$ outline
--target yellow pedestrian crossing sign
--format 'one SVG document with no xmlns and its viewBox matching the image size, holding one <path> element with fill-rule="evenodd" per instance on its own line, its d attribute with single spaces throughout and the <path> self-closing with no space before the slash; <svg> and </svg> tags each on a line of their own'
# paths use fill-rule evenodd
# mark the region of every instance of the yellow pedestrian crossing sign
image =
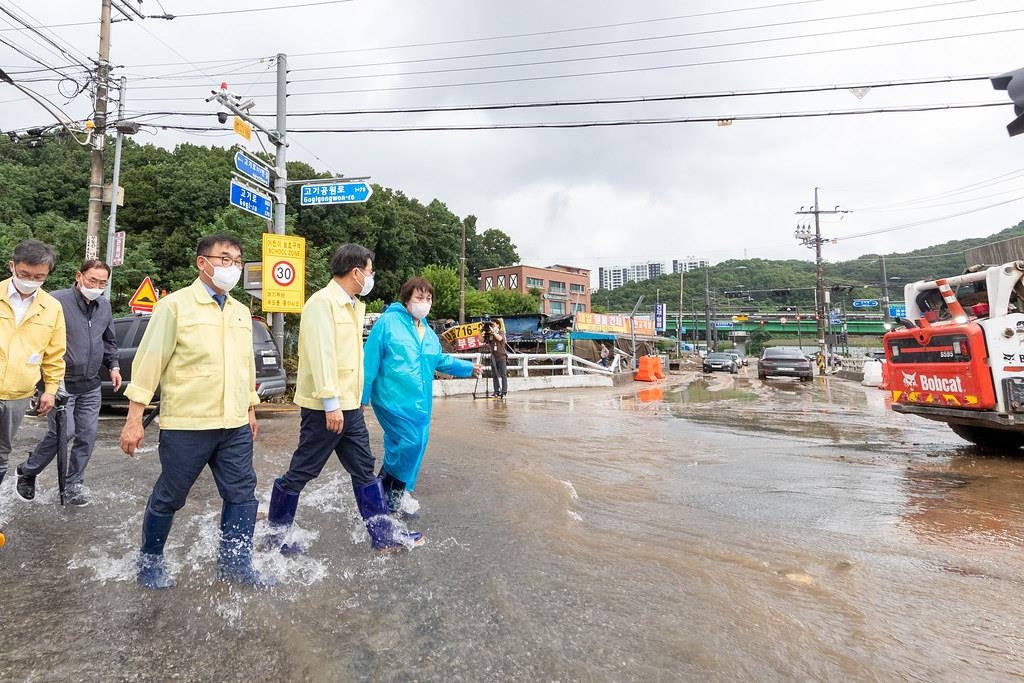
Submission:
<svg viewBox="0 0 1024 683">
<path fill-rule="evenodd" d="M 128 303 L 133 313 L 151 313 L 158 299 L 156 291 L 150 278 L 146 276 Z"/>
</svg>

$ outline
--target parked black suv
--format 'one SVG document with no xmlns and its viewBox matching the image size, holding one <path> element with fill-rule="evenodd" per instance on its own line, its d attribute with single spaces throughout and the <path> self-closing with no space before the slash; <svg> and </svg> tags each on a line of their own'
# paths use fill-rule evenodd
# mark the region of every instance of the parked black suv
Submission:
<svg viewBox="0 0 1024 683">
<path fill-rule="evenodd" d="M 127 401 L 124 395 L 124 390 L 131 381 L 131 368 L 139 343 L 150 320 L 149 315 L 132 315 L 113 319 L 113 325 L 118 347 L 118 359 L 123 382 L 121 390 L 115 393 L 105 368 L 101 368 L 102 390 L 102 405 L 124 405 Z M 256 365 L 256 390 L 262 400 L 282 395 L 286 389 L 286 377 L 281 358 L 267 325 L 260 319 L 254 318 L 252 322 L 253 334 L 253 343 Z M 156 403 L 159 399 L 159 389 L 153 400 Z"/>
</svg>

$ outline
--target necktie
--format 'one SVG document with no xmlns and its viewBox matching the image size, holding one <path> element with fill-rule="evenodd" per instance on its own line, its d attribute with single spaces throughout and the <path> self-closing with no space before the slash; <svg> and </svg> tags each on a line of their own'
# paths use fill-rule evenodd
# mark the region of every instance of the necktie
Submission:
<svg viewBox="0 0 1024 683">
<path fill-rule="evenodd" d="M 217 303 L 222 310 L 225 306 L 227 295 L 225 294 L 212 294 L 213 298 Z"/>
</svg>

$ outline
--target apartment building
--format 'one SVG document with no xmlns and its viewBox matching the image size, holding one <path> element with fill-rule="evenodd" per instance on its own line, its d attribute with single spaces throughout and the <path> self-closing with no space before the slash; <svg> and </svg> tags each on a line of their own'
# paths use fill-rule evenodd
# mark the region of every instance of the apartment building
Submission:
<svg viewBox="0 0 1024 683">
<path fill-rule="evenodd" d="M 578 312 L 591 312 L 590 285 L 590 273 L 588 269 L 562 265 L 554 265 L 547 267 L 538 267 L 523 265 L 517 265 L 481 270 L 479 290 L 503 289 L 527 293 L 532 289 L 538 290 L 541 295 L 540 313 L 551 315 L 563 315 Z"/>
</svg>

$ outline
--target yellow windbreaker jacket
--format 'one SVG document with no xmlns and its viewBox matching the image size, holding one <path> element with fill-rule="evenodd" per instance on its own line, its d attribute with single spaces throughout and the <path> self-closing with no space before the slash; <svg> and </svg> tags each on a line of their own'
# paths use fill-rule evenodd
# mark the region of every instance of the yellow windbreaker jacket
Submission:
<svg viewBox="0 0 1024 683">
<path fill-rule="evenodd" d="M 150 403 L 158 385 L 160 389 L 160 429 L 190 430 L 229 429 L 248 424 L 248 408 L 261 402 L 255 390 L 256 375 L 252 336 L 252 317 L 247 307 L 229 296 L 222 311 L 198 278 L 190 287 L 172 293 L 158 301 L 133 362 L 131 380 L 125 394 L 129 400 L 144 404 Z"/>
<path fill-rule="evenodd" d="M 43 378 L 46 393 L 55 393 L 65 374 L 66 328 L 63 310 L 59 302 L 40 288 L 20 325 L 15 324 L 14 310 L 8 294 L 11 278 L 0 281 L 0 400 L 14 400 L 32 396 L 37 383 Z"/>
<path fill-rule="evenodd" d="M 324 411 L 323 400 L 337 397 L 342 411 L 359 408 L 363 385 L 363 344 L 362 331 L 366 304 L 350 297 L 336 282 L 332 282 L 309 297 L 302 311 L 298 344 L 299 362 L 294 402 L 301 407 Z"/>
</svg>

